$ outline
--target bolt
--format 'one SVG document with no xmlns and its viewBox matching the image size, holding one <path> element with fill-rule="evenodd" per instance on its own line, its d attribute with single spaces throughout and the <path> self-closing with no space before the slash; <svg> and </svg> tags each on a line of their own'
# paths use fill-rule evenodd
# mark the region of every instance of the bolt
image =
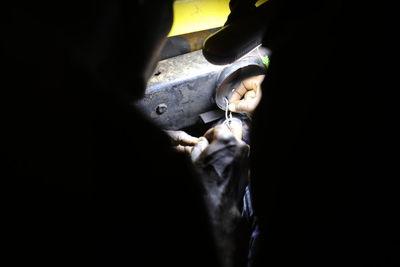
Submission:
<svg viewBox="0 0 400 267">
<path fill-rule="evenodd" d="M 167 105 L 163 103 L 161 104 L 159 104 L 156 108 L 157 115 L 158 114 L 160 115 L 166 112 L 167 110 Z"/>
</svg>

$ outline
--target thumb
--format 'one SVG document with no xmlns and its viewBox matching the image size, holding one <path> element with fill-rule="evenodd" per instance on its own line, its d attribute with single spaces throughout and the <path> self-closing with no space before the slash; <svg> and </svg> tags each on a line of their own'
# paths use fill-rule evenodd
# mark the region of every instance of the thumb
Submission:
<svg viewBox="0 0 400 267">
<path fill-rule="evenodd" d="M 234 112 L 251 112 L 252 110 L 249 105 L 249 101 L 247 100 L 238 100 L 230 103 L 228 107 L 229 111 Z"/>
</svg>

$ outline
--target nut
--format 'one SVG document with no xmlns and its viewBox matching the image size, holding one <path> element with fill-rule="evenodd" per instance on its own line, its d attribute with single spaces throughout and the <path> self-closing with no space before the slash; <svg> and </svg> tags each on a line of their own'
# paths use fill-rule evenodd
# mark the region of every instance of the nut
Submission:
<svg viewBox="0 0 400 267">
<path fill-rule="evenodd" d="M 159 104 L 156 108 L 156 113 L 160 115 L 166 112 L 168 107 L 167 106 L 165 103 L 161 103 L 163 104 Z"/>
</svg>

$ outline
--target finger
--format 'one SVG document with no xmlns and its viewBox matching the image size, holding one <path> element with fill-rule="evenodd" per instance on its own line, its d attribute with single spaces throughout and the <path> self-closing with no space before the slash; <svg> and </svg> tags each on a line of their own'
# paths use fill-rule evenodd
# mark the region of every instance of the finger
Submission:
<svg viewBox="0 0 400 267">
<path fill-rule="evenodd" d="M 187 154 L 191 154 L 192 150 L 193 150 L 193 146 L 187 146 L 177 145 L 179 146 L 174 146 L 174 149 L 180 152 L 187 153 Z"/>
<path fill-rule="evenodd" d="M 255 91 L 251 90 L 253 91 L 248 91 L 242 100 L 238 100 L 234 101 L 229 104 L 228 109 L 232 112 L 242 112 L 251 113 L 255 110 L 261 99 L 261 89 L 258 94 Z"/>
<path fill-rule="evenodd" d="M 166 131 L 176 145 L 194 145 L 198 142 L 198 138 L 190 135 L 183 131 Z"/>
<path fill-rule="evenodd" d="M 246 100 L 239 100 L 237 101 L 232 102 L 234 103 L 229 104 L 228 109 L 232 112 L 251 112 L 252 110 L 250 105 L 250 101 Z"/>
<path fill-rule="evenodd" d="M 202 136 L 208 140 L 208 142 L 212 142 L 213 138 L 214 135 L 215 127 L 208 129 L 204 135 Z"/>
<path fill-rule="evenodd" d="M 205 134 L 203 135 L 208 141 L 210 143 L 217 138 L 217 136 L 221 131 L 225 130 L 229 131 L 229 129 L 227 129 L 226 125 L 222 124 L 220 124 L 216 126 L 207 130 Z"/>
<path fill-rule="evenodd" d="M 254 90 L 250 90 L 252 91 L 248 91 L 244 96 L 244 99 L 247 100 L 254 98 L 257 96 L 256 93 L 256 91 Z"/>
<path fill-rule="evenodd" d="M 201 154 L 206 148 L 209 144 L 208 140 L 204 137 L 200 137 L 199 140 L 199 141 L 193 148 L 191 153 L 191 157 L 192 161 L 196 161 Z"/>
<path fill-rule="evenodd" d="M 200 140 L 196 137 L 194 137 L 184 132 L 183 131 L 181 136 L 180 134 L 180 138 L 179 140 L 180 144 L 191 145 L 195 145 Z"/>
<path fill-rule="evenodd" d="M 259 75 L 255 76 L 245 79 L 243 82 L 245 86 L 246 87 L 250 89 L 256 90 L 256 88 L 260 87 L 260 86 L 263 81 L 265 77 L 265 75 Z"/>
<path fill-rule="evenodd" d="M 260 85 L 263 81 L 265 77 L 265 75 L 259 75 L 254 77 L 256 78 L 254 79 L 258 80 L 258 82 Z"/>
<path fill-rule="evenodd" d="M 242 82 L 244 86 L 247 90 L 249 92 L 254 91 L 257 96 L 260 92 L 261 94 L 261 84 L 265 77 L 265 75 L 259 75 L 257 76 L 251 77 L 246 79 Z M 244 98 L 247 94 L 249 93 L 245 93 Z"/>
<path fill-rule="evenodd" d="M 223 124 L 216 126 L 214 130 L 214 134 L 212 138 L 213 138 L 212 141 L 216 140 L 217 139 L 227 139 L 233 135 L 233 134 L 229 127 L 227 123 L 223 123 Z"/>
<path fill-rule="evenodd" d="M 229 99 L 229 102 L 236 101 L 236 100 L 240 100 L 246 93 L 248 91 L 243 82 L 241 82 L 239 86 L 233 90 L 232 94 Z"/>
<path fill-rule="evenodd" d="M 256 76 L 250 77 L 242 81 L 238 87 L 234 89 L 232 94 L 230 98 L 229 99 L 230 103 L 232 101 L 239 100 L 245 96 L 248 91 L 252 91 L 252 90 L 256 91 L 256 95 L 260 89 L 262 81 L 264 80 L 265 76 L 266 75 L 258 75 Z"/>
</svg>

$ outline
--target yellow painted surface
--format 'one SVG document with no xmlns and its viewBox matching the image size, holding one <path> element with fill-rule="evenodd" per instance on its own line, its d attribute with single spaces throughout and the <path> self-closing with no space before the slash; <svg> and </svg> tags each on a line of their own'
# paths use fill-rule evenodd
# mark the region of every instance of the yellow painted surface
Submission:
<svg viewBox="0 0 400 267">
<path fill-rule="evenodd" d="M 268 1 L 269 0 L 259 0 L 255 3 L 256 7 L 257 7 L 264 3 Z"/>
<path fill-rule="evenodd" d="M 230 12 L 229 5 L 229 0 L 176 0 L 174 3 L 174 20 L 169 36 L 172 36 L 199 31 L 223 26 Z"/>
<path fill-rule="evenodd" d="M 224 25 L 230 12 L 229 5 L 229 0 L 175 0 L 173 7 L 174 15 L 174 21 L 170 32 L 168 36 L 173 36 L 220 27 Z M 255 5 L 258 6 L 268 1 L 266 0 L 258 0 Z"/>
</svg>

